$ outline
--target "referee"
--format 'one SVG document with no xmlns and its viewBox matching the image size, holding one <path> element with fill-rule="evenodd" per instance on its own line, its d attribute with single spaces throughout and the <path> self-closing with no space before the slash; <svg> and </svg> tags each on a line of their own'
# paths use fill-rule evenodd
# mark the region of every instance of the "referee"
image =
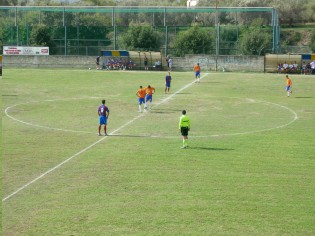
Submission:
<svg viewBox="0 0 315 236">
<path fill-rule="evenodd" d="M 179 124 L 179 128 L 181 133 L 183 137 L 183 145 L 184 146 L 180 147 L 184 149 L 188 147 L 188 132 L 190 129 L 190 119 L 186 114 L 186 110 L 183 110 L 182 112 L 182 116 L 180 117 Z"/>
</svg>

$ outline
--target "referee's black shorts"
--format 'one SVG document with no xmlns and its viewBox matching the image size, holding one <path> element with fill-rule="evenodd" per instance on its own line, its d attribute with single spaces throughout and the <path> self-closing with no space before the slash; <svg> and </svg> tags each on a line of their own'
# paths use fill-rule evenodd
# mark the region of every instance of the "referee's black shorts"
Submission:
<svg viewBox="0 0 315 236">
<path fill-rule="evenodd" d="M 181 132 L 182 136 L 188 136 L 188 134 L 189 128 L 187 127 L 181 127 Z"/>
</svg>

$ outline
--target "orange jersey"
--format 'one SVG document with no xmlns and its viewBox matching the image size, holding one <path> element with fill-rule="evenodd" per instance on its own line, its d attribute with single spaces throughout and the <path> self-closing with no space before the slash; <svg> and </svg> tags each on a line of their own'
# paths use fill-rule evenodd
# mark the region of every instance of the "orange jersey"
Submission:
<svg viewBox="0 0 315 236">
<path fill-rule="evenodd" d="M 287 86 L 292 86 L 292 82 L 290 78 L 287 78 Z"/>
<path fill-rule="evenodd" d="M 195 72 L 200 71 L 200 66 L 199 65 L 195 65 L 194 68 L 194 70 Z"/>
<path fill-rule="evenodd" d="M 146 93 L 146 89 L 144 88 L 140 89 L 139 89 L 136 94 L 138 94 L 136 95 L 140 98 L 145 98 Z"/>
<path fill-rule="evenodd" d="M 155 92 L 155 88 L 151 86 L 150 88 L 148 87 L 145 88 L 146 94 L 151 95 Z"/>
</svg>

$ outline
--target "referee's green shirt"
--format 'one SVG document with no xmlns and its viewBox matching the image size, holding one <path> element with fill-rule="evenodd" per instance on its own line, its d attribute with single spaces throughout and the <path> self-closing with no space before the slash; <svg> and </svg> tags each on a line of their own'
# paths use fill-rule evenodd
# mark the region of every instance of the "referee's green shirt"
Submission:
<svg viewBox="0 0 315 236">
<path fill-rule="evenodd" d="M 190 118 L 186 115 L 182 115 L 180 118 L 179 124 L 179 128 L 183 127 L 187 127 L 190 128 Z"/>
</svg>

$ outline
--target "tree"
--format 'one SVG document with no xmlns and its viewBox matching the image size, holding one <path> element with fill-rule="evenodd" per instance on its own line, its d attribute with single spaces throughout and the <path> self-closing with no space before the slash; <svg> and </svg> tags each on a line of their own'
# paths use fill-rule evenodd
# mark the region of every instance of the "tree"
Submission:
<svg viewBox="0 0 315 236">
<path fill-rule="evenodd" d="M 52 54 L 54 53 L 53 49 L 54 51 L 55 44 L 51 37 L 51 33 L 47 27 L 43 25 L 39 25 L 39 26 L 34 27 L 31 34 L 31 45 L 36 46 L 46 46 L 50 48 L 50 53 Z"/>
<path fill-rule="evenodd" d="M 265 31 L 261 28 L 259 28 L 251 26 L 243 31 L 240 37 L 238 44 L 239 51 L 241 54 L 248 55 L 264 55 L 271 48 L 271 44 L 272 38 L 270 33 Z"/>
<path fill-rule="evenodd" d="M 125 33 L 123 35 L 119 40 L 120 48 L 123 48 L 129 50 L 160 50 L 161 43 L 160 38 L 161 38 L 159 33 L 153 30 L 154 29 L 150 26 L 147 25 L 143 26 L 133 26 L 129 27 L 128 31 Z"/>
<path fill-rule="evenodd" d="M 174 44 L 174 52 L 175 56 L 182 56 L 186 54 L 202 54 L 209 53 L 212 47 L 214 40 L 213 38 L 208 31 L 202 29 L 197 26 L 190 27 L 187 31 L 181 32 L 177 35 Z"/>
<path fill-rule="evenodd" d="M 313 54 L 314 52 L 315 54 L 315 30 L 313 31 L 312 32 L 311 41 L 311 45 L 310 46 Z"/>
</svg>

